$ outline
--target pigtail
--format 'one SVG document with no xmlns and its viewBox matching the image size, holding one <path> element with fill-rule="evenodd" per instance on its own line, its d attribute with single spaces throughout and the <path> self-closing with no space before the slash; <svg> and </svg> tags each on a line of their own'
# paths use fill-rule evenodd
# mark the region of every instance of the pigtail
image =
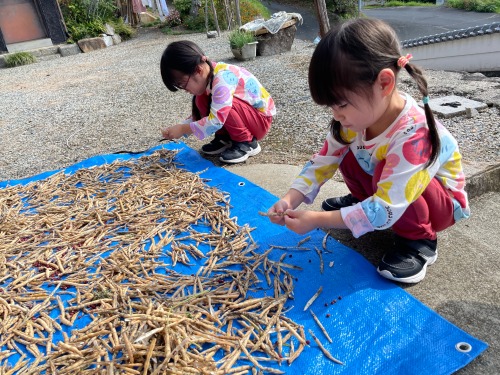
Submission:
<svg viewBox="0 0 500 375">
<path fill-rule="evenodd" d="M 330 123 L 330 131 L 334 139 L 341 144 L 345 145 L 349 145 L 351 142 L 343 138 L 343 134 L 341 130 L 341 124 L 340 122 L 333 118 L 332 119 Z"/>
<path fill-rule="evenodd" d="M 434 163 L 438 157 L 440 150 L 440 142 L 439 135 L 435 119 L 433 114 L 428 103 L 428 90 L 427 81 L 425 78 L 421 69 L 414 65 L 409 63 L 405 63 L 404 67 L 408 73 L 415 81 L 419 90 L 423 97 L 424 109 L 425 114 L 427 123 L 429 130 L 429 139 L 430 139 L 432 148 L 429 160 L 426 164 L 426 167 L 428 167 Z"/>
</svg>

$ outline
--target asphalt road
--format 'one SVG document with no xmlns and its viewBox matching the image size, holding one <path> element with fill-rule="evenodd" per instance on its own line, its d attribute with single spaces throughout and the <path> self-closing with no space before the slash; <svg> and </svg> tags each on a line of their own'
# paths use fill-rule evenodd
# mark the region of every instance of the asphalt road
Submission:
<svg viewBox="0 0 500 375">
<path fill-rule="evenodd" d="M 442 33 L 454 30 L 461 29 L 488 24 L 495 22 L 500 22 L 500 14 L 492 13 L 483 13 L 471 12 L 440 6 L 434 7 L 404 7 L 384 8 L 364 9 L 363 12 L 366 16 L 381 19 L 390 24 L 395 30 L 401 41 Z M 308 8 L 295 5 L 282 4 L 278 1 L 270 1 L 264 0 L 264 3 L 272 13 L 283 11 L 300 13 L 303 18 L 303 24 L 297 28 L 296 38 L 313 41 L 318 34 L 319 29 L 316 15 L 312 7 Z"/>
</svg>

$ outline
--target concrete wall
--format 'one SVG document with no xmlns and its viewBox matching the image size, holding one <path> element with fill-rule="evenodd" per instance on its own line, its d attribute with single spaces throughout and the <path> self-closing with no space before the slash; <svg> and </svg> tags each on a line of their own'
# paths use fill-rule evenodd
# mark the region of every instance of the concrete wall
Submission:
<svg viewBox="0 0 500 375">
<path fill-rule="evenodd" d="M 493 33 L 460 39 L 449 40 L 442 42 L 425 44 L 414 46 L 409 46 L 403 49 L 405 54 L 410 53 L 414 56 L 411 62 L 428 69 L 454 71 L 482 72 L 483 71 L 500 71 L 500 33 Z"/>
</svg>

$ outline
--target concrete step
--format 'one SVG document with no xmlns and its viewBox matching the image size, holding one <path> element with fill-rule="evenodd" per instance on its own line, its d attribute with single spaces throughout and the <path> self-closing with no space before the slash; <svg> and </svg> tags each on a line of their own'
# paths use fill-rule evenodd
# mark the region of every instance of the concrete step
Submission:
<svg viewBox="0 0 500 375">
<path fill-rule="evenodd" d="M 77 44 L 63 44 L 59 45 L 56 45 L 28 50 L 22 51 L 31 53 L 36 58 L 38 62 L 43 61 L 48 61 L 62 57 L 64 57 L 81 53 L 81 51 Z M 13 54 L 18 52 L 10 52 L 12 53 L 0 54 L 0 68 L 5 68 L 5 61 L 6 57 Z"/>
</svg>

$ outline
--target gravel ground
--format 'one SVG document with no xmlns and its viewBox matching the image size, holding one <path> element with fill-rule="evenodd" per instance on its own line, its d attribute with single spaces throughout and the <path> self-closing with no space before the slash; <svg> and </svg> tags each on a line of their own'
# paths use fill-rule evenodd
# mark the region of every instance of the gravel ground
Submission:
<svg viewBox="0 0 500 375">
<path fill-rule="evenodd" d="M 269 135 L 261 142 L 263 151 L 246 163 L 283 163 L 301 165 L 321 147 L 331 115 L 328 110 L 314 104 L 309 94 L 307 82 L 308 63 L 314 47 L 308 42 L 296 39 L 291 51 L 280 55 L 258 58 L 252 61 L 238 62 L 233 59 L 225 32 L 220 38 L 208 39 L 205 34 L 193 34 L 178 36 L 165 35 L 154 29 L 141 29 L 134 39 L 106 49 L 10 69 L 0 69 L 0 140 L 0 180 L 17 179 L 34 175 L 47 170 L 59 169 L 92 156 L 126 150 L 141 151 L 159 144 L 161 127 L 176 123 L 189 114 L 190 98 L 187 93 L 170 93 L 160 79 L 159 60 L 165 46 L 173 40 L 189 39 L 198 43 L 213 60 L 224 61 L 244 66 L 256 75 L 275 99 L 278 112 Z M 499 106 L 500 78 L 489 78 L 476 74 L 427 71 L 432 96 L 455 95 L 490 103 L 489 107 L 471 119 L 464 116 L 441 120 L 457 138 L 466 163 L 483 166 L 497 164 L 500 160 Z M 418 97 L 415 86 L 407 74 L 402 72 L 400 89 Z M 196 150 L 204 143 L 192 137 L 182 140 Z"/>
</svg>

